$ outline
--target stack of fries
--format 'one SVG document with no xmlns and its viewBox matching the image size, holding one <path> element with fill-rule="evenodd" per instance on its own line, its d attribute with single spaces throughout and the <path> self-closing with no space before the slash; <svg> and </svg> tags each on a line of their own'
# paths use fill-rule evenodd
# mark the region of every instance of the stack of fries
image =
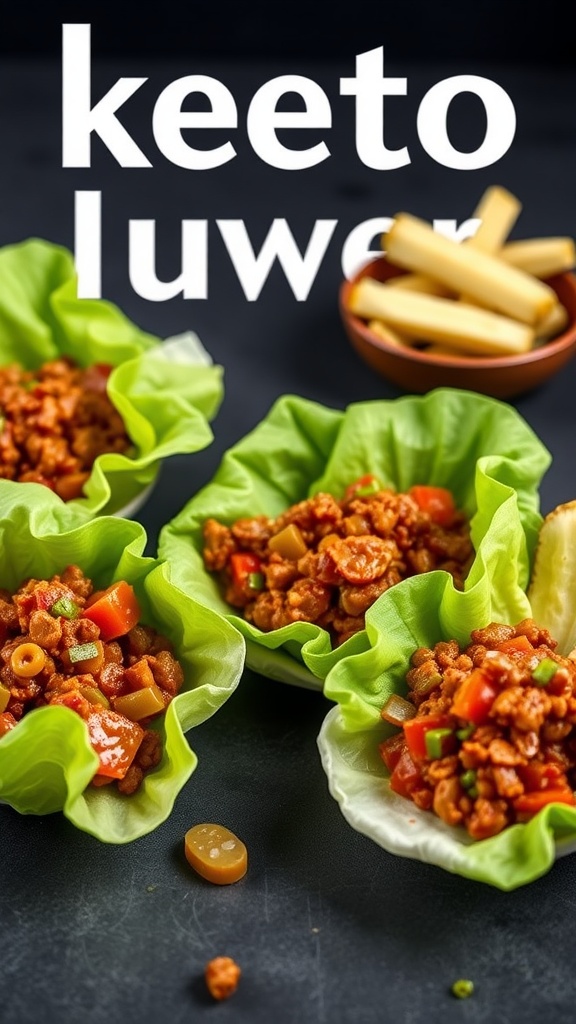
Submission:
<svg viewBox="0 0 576 1024">
<path fill-rule="evenodd" d="M 389 264 L 410 272 L 381 282 L 364 276 L 350 289 L 349 312 L 366 320 L 371 331 L 388 344 L 423 348 L 433 354 L 481 357 L 507 356 L 524 353 L 558 335 L 567 326 L 568 314 L 545 279 L 573 268 L 576 260 L 574 239 L 566 237 L 537 238 L 509 242 L 507 238 L 521 210 L 519 200 L 502 187 L 494 186 L 486 191 L 474 213 L 480 223 L 475 235 L 461 243 L 445 238 L 424 221 L 407 213 L 397 214 L 381 242 Z"/>
</svg>

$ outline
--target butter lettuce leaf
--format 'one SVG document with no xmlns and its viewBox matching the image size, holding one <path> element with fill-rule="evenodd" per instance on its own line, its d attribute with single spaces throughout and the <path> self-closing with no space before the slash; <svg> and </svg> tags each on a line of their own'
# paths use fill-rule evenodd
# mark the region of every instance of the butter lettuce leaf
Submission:
<svg viewBox="0 0 576 1024">
<path fill-rule="evenodd" d="M 79 299 L 73 256 L 67 249 L 41 239 L 32 239 L 0 248 L 0 365 L 16 363 L 34 371 L 46 361 L 67 355 L 83 366 L 104 362 L 114 367 L 108 381 L 108 394 L 121 415 L 134 447 L 128 454 L 104 454 L 97 459 L 85 489 L 87 496 L 73 501 L 89 515 L 117 513 L 136 499 L 156 481 L 162 460 L 173 455 L 191 453 L 205 448 L 214 439 L 210 425 L 223 397 L 223 369 L 215 365 L 195 334 L 190 332 L 164 342 L 136 326 L 117 306 L 106 300 Z"/>
<path fill-rule="evenodd" d="M 354 403 L 342 412 L 294 395 L 281 396 L 257 427 L 226 453 L 212 481 L 196 494 L 159 535 L 159 553 L 173 562 L 175 584 L 229 621 L 245 637 L 247 666 L 267 677 L 320 690 L 329 671 L 346 657 L 370 657 L 375 635 L 369 626 L 333 650 L 328 633 L 317 625 L 299 622 L 265 633 L 243 619 L 223 599 L 216 577 L 205 570 L 202 557 L 204 521 L 211 516 L 229 525 L 237 519 L 262 514 L 274 517 L 292 504 L 323 490 L 340 497 L 348 484 L 367 473 L 374 473 L 382 483 L 402 491 L 419 482 L 450 488 L 458 505 L 469 515 L 476 556 L 464 586 L 473 593 L 484 618 L 489 606 L 497 617 L 510 609 L 521 618 L 528 608 L 525 592 L 540 522 L 538 487 L 551 459 L 549 453 L 519 414 L 509 405 L 475 393 L 443 388 L 422 396 Z M 377 601 L 378 615 L 385 619 L 392 591 L 385 592 Z M 456 591 L 451 586 L 446 596 L 446 606 L 453 606 Z M 488 581 L 498 567 L 494 588 Z M 417 577 L 402 584 L 410 589 Z"/>
<path fill-rule="evenodd" d="M 77 827 L 108 843 L 127 843 L 151 831 L 168 817 L 178 794 L 196 768 L 197 757 L 184 734 L 214 714 L 238 685 L 244 662 L 244 641 L 240 634 L 220 616 L 177 589 L 170 580 L 170 564 L 144 555 L 147 534 L 139 523 L 110 515 L 87 519 L 60 502 L 53 493 L 39 486 L 32 490 L 14 488 L 0 493 L 0 587 L 13 592 L 25 578 L 48 578 L 71 564 L 78 564 L 98 589 L 123 578 L 134 586 L 142 611 L 142 620 L 172 640 L 175 654 L 184 668 L 185 684 L 163 715 L 150 726 L 161 734 L 164 752 L 160 765 L 146 775 L 142 787 L 132 797 L 121 796 L 113 786 L 97 788 L 87 786 L 99 763 L 89 743 L 85 724 L 79 716 L 65 707 L 41 707 L 27 713 L 14 729 L 0 739 L 0 801 L 25 814 L 42 814 L 62 811 Z"/>
<path fill-rule="evenodd" d="M 515 624 L 520 610 L 512 603 L 506 616 L 504 608 L 491 606 L 487 588 L 476 587 L 466 592 L 454 592 L 450 579 L 445 573 L 432 573 L 413 580 L 410 588 L 401 583 L 391 592 L 385 615 L 375 605 L 368 615 L 373 647 L 358 659 L 343 659 L 327 677 L 324 693 L 336 703 L 324 721 L 317 741 L 330 790 L 350 825 L 373 840 L 390 853 L 426 862 L 504 890 L 511 890 L 534 880 L 549 871 L 556 857 L 576 850 L 576 808 L 551 804 L 528 823 L 515 825 L 484 841 L 473 841 L 463 828 L 450 827 L 430 811 L 423 811 L 390 789 L 388 773 L 379 755 L 378 744 L 397 730 L 383 722 L 379 713 L 391 692 L 406 695 L 405 677 L 413 651 L 420 646 L 431 647 L 438 641 L 455 638 L 466 644 L 471 630 L 504 613 L 503 621 Z M 498 589 L 498 577 L 508 572 L 505 560 L 494 566 L 494 587 Z"/>
</svg>

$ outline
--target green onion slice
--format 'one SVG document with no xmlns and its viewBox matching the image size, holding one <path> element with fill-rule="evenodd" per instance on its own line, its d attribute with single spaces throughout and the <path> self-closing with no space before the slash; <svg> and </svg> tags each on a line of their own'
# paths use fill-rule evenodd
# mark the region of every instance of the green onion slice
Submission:
<svg viewBox="0 0 576 1024">
<path fill-rule="evenodd" d="M 60 616 L 68 619 L 72 619 L 78 616 L 80 609 L 78 605 L 70 598 L 66 597 L 62 597 L 53 604 L 50 609 L 50 614 L 56 617 Z"/>
<path fill-rule="evenodd" d="M 446 755 L 446 751 L 447 741 L 454 735 L 452 730 L 448 728 L 438 728 L 428 730 L 425 735 L 425 742 L 427 755 L 431 760 L 440 759 Z"/>
<path fill-rule="evenodd" d="M 248 574 L 248 585 L 250 589 L 257 590 L 262 590 L 264 587 L 264 577 L 263 573 L 259 572 L 252 572 Z"/>
<path fill-rule="evenodd" d="M 98 656 L 98 648 L 95 642 L 90 642 L 82 644 L 76 645 L 68 649 L 68 654 L 71 662 L 75 663 L 89 660 Z"/>
<path fill-rule="evenodd" d="M 373 478 L 370 482 L 359 487 L 354 493 L 354 497 L 368 497 L 379 492 L 383 488 L 377 478 Z"/>
<path fill-rule="evenodd" d="M 532 679 L 540 686 L 544 686 L 548 684 L 557 672 L 559 667 L 558 663 L 552 659 L 545 657 L 532 672 Z"/>
<path fill-rule="evenodd" d="M 456 731 L 456 736 L 459 740 L 464 741 L 470 738 L 474 732 L 476 727 L 472 722 L 470 724 Z"/>
</svg>

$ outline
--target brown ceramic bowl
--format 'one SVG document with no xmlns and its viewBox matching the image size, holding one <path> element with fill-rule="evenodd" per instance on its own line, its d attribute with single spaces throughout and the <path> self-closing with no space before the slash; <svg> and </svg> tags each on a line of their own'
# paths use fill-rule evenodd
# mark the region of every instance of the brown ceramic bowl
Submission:
<svg viewBox="0 0 576 1024">
<path fill-rule="evenodd" d="M 363 320 L 351 313 L 348 308 L 349 296 L 354 283 L 367 275 L 382 282 L 403 272 L 387 262 L 386 257 L 378 257 L 362 267 L 352 279 L 344 281 L 340 287 L 339 304 L 342 320 L 350 341 L 362 359 L 382 376 L 406 391 L 414 393 L 424 393 L 437 387 L 452 387 L 475 391 L 497 398 L 509 398 L 537 387 L 559 371 L 576 353 L 576 276 L 572 273 L 563 273 L 547 280 L 569 313 L 569 325 L 562 333 L 542 346 L 524 354 L 505 357 L 484 357 L 438 356 L 414 348 L 393 346 L 374 334 Z"/>
</svg>

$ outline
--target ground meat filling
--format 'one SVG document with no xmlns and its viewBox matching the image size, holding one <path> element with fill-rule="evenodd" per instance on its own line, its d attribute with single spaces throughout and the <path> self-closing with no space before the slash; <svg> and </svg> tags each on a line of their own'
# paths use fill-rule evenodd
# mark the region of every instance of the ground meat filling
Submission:
<svg viewBox="0 0 576 1024">
<path fill-rule="evenodd" d="M 513 823 L 527 821 L 549 803 L 576 804 L 573 791 L 576 780 L 576 660 L 556 654 L 556 641 L 529 618 L 513 627 L 495 623 L 472 632 L 470 644 L 462 650 L 455 641 L 438 643 L 433 649 L 421 648 L 414 653 L 406 679 L 413 712 L 407 711 L 402 731 L 380 745 L 380 752 L 391 773 L 391 788 L 423 809 L 432 811 L 449 825 L 463 826 L 476 841 L 495 835 Z M 382 716 L 391 722 L 385 706 Z"/>
<path fill-rule="evenodd" d="M 114 784 L 121 793 L 129 796 L 139 788 L 146 773 L 158 765 L 162 757 L 162 737 L 150 726 L 181 689 L 184 678 L 182 667 L 173 654 L 171 642 L 153 628 L 135 621 L 140 612 L 132 589 L 122 582 L 114 592 L 114 608 L 125 599 L 124 619 L 113 629 L 103 617 L 101 597 L 109 591 L 94 593 L 92 583 L 77 566 L 70 566 L 49 580 L 28 579 L 13 593 L 0 589 L 0 738 L 11 731 L 28 711 L 48 705 L 64 705 L 87 721 L 90 741 L 101 761 L 94 780 L 94 785 Z M 113 760 L 106 746 L 114 748 Z"/>
<path fill-rule="evenodd" d="M 327 629 L 338 645 L 365 626 L 365 613 L 383 592 L 409 576 L 437 569 L 447 570 L 461 589 L 473 557 L 468 520 L 455 506 L 451 494 L 438 488 L 413 488 L 415 493 L 440 492 L 442 503 L 440 514 L 433 508 L 424 507 L 412 493 L 401 493 L 379 486 L 373 477 L 365 477 L 350 486 L 341 501 L 323 491 L 292 506 L 275 519 L 262 515 L 241 519 L 229 526 L 211 518 L 205 522 L 203 556 L 207 570 L 218 574 L 227 603 L 242 610 L 244 617 L 265 632 L 299 621 L 313 622 Z"/>
<path fill-rule="evenodd" d="M 57 492 L 64 501 L 80 497 L 96 457 L 107 452 L 127 452 L 131 444 L 120 416 L 108 397 L 106 386 L 111 367 L 99 364 L 83 370 L 68 358 L 60 358 L 46 363 L 34 372 L 14 365 L 0 367 L 0 478 L 21 482 L 42 483 Z"/>
</svg>

